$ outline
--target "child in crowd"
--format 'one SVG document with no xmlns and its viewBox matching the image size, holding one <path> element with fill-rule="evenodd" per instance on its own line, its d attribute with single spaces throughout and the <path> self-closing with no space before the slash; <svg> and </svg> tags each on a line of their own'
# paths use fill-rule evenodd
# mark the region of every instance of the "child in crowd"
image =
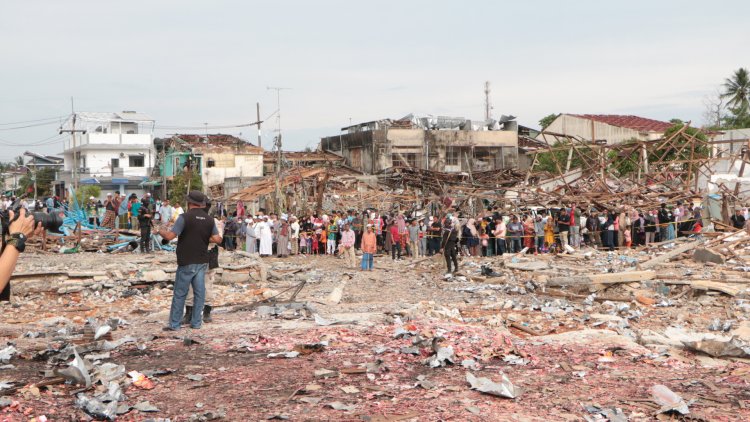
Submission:
<svg viewBox="0 0 750 422">
<path fill-rule="evenodd" d="M 299 245 L 300 253 L 304 255 L 307 254 L 307 235 L 305 232 L 301 232 L 300 235 Z"/>
<path fill-rule="evenodd" d="M 319 250 L 321 234 L 321 230 L 319 229 L 313 234 L 312 239 L 312 254 L 316 255 L 319 254 Z"/>
<path fill-rule="evenodd" d="M 629 226 L 624 230 L 623 235 L 624 242 L 626 247 L 630 248 L 632 244 L 631 231 L 630 226 Z"/>
</svg>

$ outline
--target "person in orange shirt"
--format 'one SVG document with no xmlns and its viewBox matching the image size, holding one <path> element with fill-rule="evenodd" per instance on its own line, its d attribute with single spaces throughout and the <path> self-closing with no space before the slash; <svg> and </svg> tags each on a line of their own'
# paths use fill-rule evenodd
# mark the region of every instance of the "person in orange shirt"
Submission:
<svg viewBox="0 0 750 422">
<path fill-rule="evenodd" d="M 326 246 L 327 242 L 327 231 L 324 229 L 322 229 L 319 236 L 320 252 L 322 254 L 326 254 L 327 252 Z"/>
<path fill-rule="evenodd" d="M 372 271 L 373 267 L 373 257 L 377 250 L 377 237 L 374 232 L 372 226 L 368 224 L 365 232 L 362 237 L 361 242 L 361 247 L 363 254 L 361 263 L 361 267 L 362 271 Z"/>
</svg>

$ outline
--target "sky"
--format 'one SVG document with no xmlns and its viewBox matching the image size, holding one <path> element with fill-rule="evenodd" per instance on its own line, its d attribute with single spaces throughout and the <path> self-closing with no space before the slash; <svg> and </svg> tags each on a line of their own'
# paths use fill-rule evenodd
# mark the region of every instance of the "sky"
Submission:
<svg viewBox="0 0 750 422">
<path fill-rule="evenodd" d="M 749 0 L 730 0 L 711 3 L 689 0 L 563 1 L 326 1 L 132 0 L 124 2 L 37 0 L 3 0 L 0 10 L 0 161 L 8 161 L 27 150 L 44 154 L 61 153 L 63 135 L 58 135 L 59 120 L 71 113 L 71 96 L 76 111 L 108 111 L 137 110 L 156 119 L 156 136 L 205 131 L 164 129 L 158 127 L 230 126 L 256 121 L 256 102 L 260 102 L 264 147 L 270 148 L 276 127 L 277 93 L 267 87 L 289 88 L 280 91 L 283 150 L 315 149 L 321 136 L 337 135 L 340 128 L 351 123 L 416 114 L 458 116 L 480 119 L 484 116 L 484 82 L 490 81 L 494 117 L 504 114 L 516 115 L 520 124 L 537 127 L 539 119 L 551 113 L 631 114 L 663 120 L 678 118 L 702 124 L 705 101 L 736 68 L 750 66 Z M 256 143 L 256 127 L 228 128 L 209 131 L 234 134 Z"/>
</svg>

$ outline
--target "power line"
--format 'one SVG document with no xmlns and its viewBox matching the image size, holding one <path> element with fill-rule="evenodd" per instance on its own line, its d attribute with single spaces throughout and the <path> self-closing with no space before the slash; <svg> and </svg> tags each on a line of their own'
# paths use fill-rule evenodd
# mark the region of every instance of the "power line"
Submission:
<svg viewBox="0 0 750 422">
<path fill-rule="evenodd" d="M 257 125 L 258 122 L 252 122 L 248 123 L 212 126 L 205 125 L 197 126 L 190 126 L 164 125 L 154 126 L 154 129 L 169 130 L 207 130 L 229 128 L 239 128 L 253 126 Z"/>
<path fill-rule="evenodd" d="M 6 140 L 0 139 L 0 145 L 7 146 L 39 146 L 52 144 L 63 139 L 64 135 L 56 134 L 51 136 L 37 141 L 18 143 L 11 142 Z"/>
<path fill-rule="evenodd" d="M 39 123 L 22 126 L 13 127 L 5 128 L 0 128 L 0 131 L 5 131 L 22 129 L 35 127 L 44 126 L 55 124 L 59 124 L 59 122 L 55 121 L 52 121 L 44 123 Z"/>
<path fill-rule="evenodd" d="M 58 116 L 54 117 L 44 118 L 31 120 L 21 121 L 2 123 L 0 123 L 0 126 L 5 126 L 10 125 L 21 124 L 38 122 L 52 120 L 57 120 L 68 117 L 69 116 Z"/>
</svg>

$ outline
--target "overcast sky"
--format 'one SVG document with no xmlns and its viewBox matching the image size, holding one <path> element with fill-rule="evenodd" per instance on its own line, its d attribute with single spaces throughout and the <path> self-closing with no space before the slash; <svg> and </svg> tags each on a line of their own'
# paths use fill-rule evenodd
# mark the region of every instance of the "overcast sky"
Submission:
<svg viewBox="0 0 750 422">
<path fill-rule="evenodd" d="M 14 130 L 7 129 L 36 123 L 6 124 L 67 115 L 72 95 L 77 111 L 136 110 L 150 115 L 162 126 L 228 125 L 255 121 L 255 103 L 260 101 L 262 119 L 276 111 L 276 95 L 267 86 L 292 88 L 280 92 L 284 150 L 316 146 L 321 136 L 331 135 L 350 122 L 400 117 L 412 113 L 483 118 L 483 81 L 491 80 L 494 115 L 514 114 L 523 125 L 537 126 L 539 118 L 555 112 L 629 114 L 665 120 L 676 117 L 701 123 L 704 96 L 714 91 L 737 67 L 750 67 L 750 1 L 543 1 L 284 1 L 163 0 L 151 1 L 2 0 L 0 12 L 0 160 L 9 160 L 27 149 L 46 154 L 61 153 L 62 145 L 55 123 Z M 253 127 L 221 130 L 255 141 L 257 134 Z M 269 147 L 274 133 L 264 129 L 264 147 Z M 276 127 L 271 118 L 266 127 Z"/>
</svg>

